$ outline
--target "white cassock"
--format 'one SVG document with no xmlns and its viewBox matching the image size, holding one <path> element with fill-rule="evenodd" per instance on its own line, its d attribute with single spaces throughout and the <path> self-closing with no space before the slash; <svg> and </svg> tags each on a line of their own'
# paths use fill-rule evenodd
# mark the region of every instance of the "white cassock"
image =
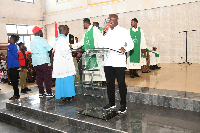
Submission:
<svg viewBox="0 0 200 133">
<path fill-rule="evenodd" d="M 61 37 L 60 36 L 56 42 L 56 44 L 53 48 L 55 49 L 53 65 L 53 70 L 52 77 L 55 78 L 63 78 L 69 76 L 75 75 L 76 73 L 74 64 L 73 60 L 72 53 L 69 46 L 70 44 L 68 43 L 69 37 L 68 39 L 62 36 Z"/>
<path fill-rule="evenodd" d="M 103 66 L 103 59 L 104 58 L 100 57 L 100 54 L 96 54 L 98 67 L 94 68 L 97 69 L 101 70 L 99 71 L 94 71 L 93 74 L 93 81 L 106 81 L 105 74 Z M 91 25 L 90 25 L 86 32 L 87 32 L 88 30 L 89 32 L 92 27 L 93 26 L 93 30 L 94 44 L 95 48 L 98 48 L 98 44 L 99 40 L 102 35 L 102 34 L 99 29 L 95 26 Z M 83 37 L 80 42 L 77 43 L 72 45 L 73 48 L 76 49 L 84 45 L 84 41 L 85 35 L 84 33 Z M 85 81 L 91 81 L 91 76 L 92 72 L 90 71 L 85 71 Z M 84 65 L 86 65 L 86 61 L 85 63 L 84 58 L 82 61 L 83 66 Z M 83 58 L 83 55 L 82 57 Z"/>
<path fill-rule="evenodd" d="M 141 58 L 141 55 L 140 58 L 140 63 L 131 63 L 130 60 L 130 55 L 129 57 L 130 53 L 129 51 L 127 54 L 127 69 L 141 69 L 141 65 L 142 67 L 145 63 L 146 66 L 146 58 Z M 140 28 L 141 36 L 140 48 L 140 52 L 141 54 L 141 49 L 147 49 L 145 48 L 146 44 L 146 43 L 143 30 Z M 132 29 L 134 32 L 138 31 L 138 26 L 135 30 L 134 26 Z M 129 35 L 130 33 L 130 29 L 128 29 Z"/>
</svg>

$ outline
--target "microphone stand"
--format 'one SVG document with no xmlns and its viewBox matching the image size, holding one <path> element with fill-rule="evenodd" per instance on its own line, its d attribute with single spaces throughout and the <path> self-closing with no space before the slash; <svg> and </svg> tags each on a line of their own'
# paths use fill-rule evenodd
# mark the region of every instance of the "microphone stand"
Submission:
<svg viewBox="0 0 200 133">
<path fill-rule="evenodd" d="M 189 31 L 182 31 L 186 33 L 186 58 L 185 62 L 181 63 L 177 63 L 180 64 L 187 64 L 191 65 L 193 63 L 188 62 L 187 59 L 187 32 Z M 191 31 L 195 31 L 197 30 L 193 30 Z M 179 33 L 181 33 L 180 31 Z"/>
</svg>

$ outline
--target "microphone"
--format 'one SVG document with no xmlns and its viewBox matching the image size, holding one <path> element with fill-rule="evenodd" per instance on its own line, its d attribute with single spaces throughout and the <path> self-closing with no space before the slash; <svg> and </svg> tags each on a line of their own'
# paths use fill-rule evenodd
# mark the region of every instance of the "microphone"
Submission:
<svg viewBox="0 0 200 133">
<path fill-rule="evenodd" d="M 109 27 L 108 28 L 110 27 L 110 23 L 107 23 L 105 27 Z M 103 35 L 106 34 L 106 30 L 105 32 L 104 30 Z"/>
</svg>

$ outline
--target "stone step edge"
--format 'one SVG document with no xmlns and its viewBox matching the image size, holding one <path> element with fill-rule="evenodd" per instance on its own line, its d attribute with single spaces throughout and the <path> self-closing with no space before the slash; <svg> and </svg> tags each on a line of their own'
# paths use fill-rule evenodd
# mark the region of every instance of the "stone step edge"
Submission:
<svg viewBox="0 0 200 133">
<path fill-rule="evenodd" d="M 200 100 L 187 98 L 177 97 L 162 95 L 157 95 L 146 93 L 136 92 L 132 92 L 128 91 L 126 101 L 129 102 L 133 102 L 145 104 L 159 106 L 174 108 L 179 109 L 193 111 L 200 112 Z M 115 93 L 115 98 L 116 100 L 120 100 L 119 90 L 118 89 Z M 90 95 L 93 94 L 89 91 L 85 93 L 88 95 Z M 103 96 L 103 98 L 107 98 L 107 96 Z M 99 96 L 98 94 L 95 96 Z M 82 90 L 78 91 L 79 92 Z M 104 93 L 106 93 L 105 91 Z"/>
<path fill-rule="evenodd" d="M 12 110 L 21 111 L 21 112 L 36 116 L 37 117 L 40 117 L 45 118 L 42 116 L 46 116 L 45 119 L 48 118 L 52 118 L 48 120 L 52 120 L 50 121 L 54 120 L 54 122 L 56 117 L 59 118 L 63 118 L 58 120 L 65 120 L 65 124 L 67 121 L 67 123 L 72 125 L 73 126 L 79 127 L 84 124 L 84 127 L 82 127 L 91 131 L 90 126 L 95 126 L 99 128 L 103 128 L 117 133 L 127 133 L 125 132 L 120 130 L 114 129 L 107 127 L 99 125 L 85 121 L 72 118 L 60 115 L 54 114 L 49 112 L 43 111 L 36 109 L 25 106 L 20 106 L 20 105 L 8 102 L 6 104 L 6 108 Z M 37 114 L 39 114 L 40 115 L 36 115 L 36 114 L 36 112 L 40 112 L 38 113 Z M 32 112 L 33 113 L 28 113 L 28 112 Z M 61 122 L 63 121 L 58 121 Z"/>
<path fill-rule="evenodd" d="M 39 132 L 41 131 L 37 129 L 39 128 L 35 128 L 35 126 L 40 126 L 43 131 L 46 129 L 47 130 L 50 132 L 54 132 L 55 133 L 55 131 L 58 133 L 67 133 L 60 130 L 46 126 L 47 125 L 44 125 L 34 122 L 24 119 L 23 119 L 19 117 L 15 117 L 14 115 L 6 113 L 4 113 L 0 111 L 0 117 L 1 115 L 0 119 L 6 122 L 12 123 L 13 124 L 17 126 L 19 126 L 27 129 L 33 132 Z M 26 123 L 27 122 L 31 124 L 32 126 L 27 127 L 22 124 L 23 122 Z M 8 121 L 4 119 L 1 119 L 5 116 L 5 117 L 9 117 L 10 121 Z M 27 124 L 25 124 L 23 124 L 25 125 Z"/>
<path fill-rule="evenodd" d="M 187 99 L 198 101 L 200 101 L 200 99 L 198 100 L 199 99 L 190 98 L 186 98 L 175 96 L 168 96 L 161 94 L 155 94 L 147 93 L 137 92 L 127 91 L 128 94 L 128 92 L 131 93 L 145 94 L 152 95 L 156 95 L 168 97 L 172 97 L 176 98 Z M 93 88 L 101 90 L 106 90 L 106 88 L 96 87 Z M 127 86 L 127 88 L 130 87 L 139 87 L 137 86 Z M 165 89 L 158 89 L 158 90 L 162 90 L 169 91 Z M 118 89 L 114 90 L 119 93 L 119 90 Z M 80 90 L 78 92 L 82 91 L 81 90 L 81 88 L 77 88 Z M 92 88 L 89 86 L 85 87 L 88 88 Z M 175 91 L 177 90 L 168 90 L 170 91 Z M 152 89 L 156 89 L 157 88 L 150 88 Z M 183 91 L 176 91 L 178 92 L 182 92 Z M 143 88 L 145 87 L 141 87 L 139 88 Z M 194 94 L 198 94 L 200 93 L 196 93 Z M 107 95 L 106 98 L 108 98 Z M 147 86 L 146 88 L 148 88 Z"/>
</svg>

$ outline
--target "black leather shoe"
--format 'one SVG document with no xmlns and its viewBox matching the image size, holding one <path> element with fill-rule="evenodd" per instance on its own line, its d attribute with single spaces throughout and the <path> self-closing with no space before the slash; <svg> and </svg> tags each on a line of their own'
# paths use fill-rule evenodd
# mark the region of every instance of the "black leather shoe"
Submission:
<svg viewBox="0 0 200 133">
<path fill-rule="evenodd" d="M 160 69 L 162 67 L 158 67 L 157 65 L 154 65 L 155 70 L 156 69 Z"/>
<path fill-rule="evenodd" d="M 137 73 L 133 75 L 136 77 L 141 77 L 137 74 Z"/>
<path fill-rule="evenodd" d="M 127 107 L 125 105 L 121 105 L 121 106 L 118 112 L 119 114 L 123 114 L 126 113 Z"/>
<path fill-rule="evenodd" d="M 23 90 L 22 88 L 21 93 L 27 93 L 27 92 L 24 88 Z"/>
<path fill-rule="evenodd" d="M 154 66 L 150 66 L 149 69 L 154 70 L 155 70 L 155 67 Z"/>
<path fill-rule="evenodd" d="M 148 71 L 146 72 L 141 72 L 144 73 L 148 73 L 152 71 Z"/>
<path fill-rule="evenodd" d="M 24 88 L 26 91 L 30 91 L 32 90 L 26 87 Z"/>
<path fill-rule="evenodd" d="M 134 75 L 130 75 L 131 78 L 135 78 L 135 76 Z"/>
</svg>

